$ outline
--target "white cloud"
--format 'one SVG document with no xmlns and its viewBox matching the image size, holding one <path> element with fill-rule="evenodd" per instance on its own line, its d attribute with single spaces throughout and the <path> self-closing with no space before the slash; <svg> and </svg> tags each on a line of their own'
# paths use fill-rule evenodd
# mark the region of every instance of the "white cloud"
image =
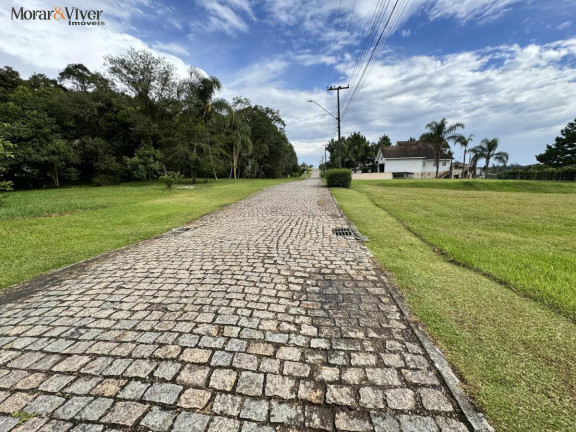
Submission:
<svg viewBox="0 0 576 432">
<path fill-rule="evenodd" d="M 210 16 L 209 20 L 213 28 L 223 30 L 229 33 L 235 33 L 236 31 L 245 32 L 249 29 L 248 24 L 237 14 L 229 7 L 215 2 L 209 2 L 205 3 L 206 10 L 210 12 Z"/>
<path fill-rule="evenodd" d="M 140 39 L 126 32 L 124 27 L 129 26 L 128 20 L 145 15 L 149 4 L 148 0 L 129 0 L 123 3 L 121 7 L 111 0 L 100 0 L 91 2 L 89 8 L 103 10 L 102 19 L 106 24 L 102 26 L 88 27 L 74 27 L 60 21 L 30 21 L 10 20 L 11 6 L 20 7 L 22 3 L 15 0 L 9 0 L 7 7 L 0 8 L 0 20 L 4 23 L 0 28 L 0 62 L 10 64 L 26 76 L 34 72 L 41 72 L 53 76 L 70 63 L 82 63 L 92 70 L 101 70 L 104 56 L 108 54 L 116 55 L 124 53 L 130 46 L 139 49 L 148 49 L 159 55 L 163 55 L 174 63 L 179 73 L 184 74 L 188 67 L 180 58 L 173 54 L 184 55 L 183 50 L 173 43 L 167 44 L 158 43 L 152 48 Z M 52 9 L 46 1 L 30 0 L 26 4 L 26 9 Z"/>
<path fill-rule="evenodd" d="M 253 13 L 249 0 L 230 0 L 210 1 L 198 0 L 198 5 L 204 8 L 208 14 L 208 18 L 207 22 L 194 23 L 192 27 L 203 28 L 210 31 L 222 31 L 231 35 L 239 33 L 246 33 L 249 29 L 249 25 L 247 21 L 243 16 L 247 16 L 252 22 L 256 19 Z"/>
<path fill-rule="evenodd" d="M 435 19 L 452 16 L 464 23 L 474 20 L 481 21 L 487 21 L 498 17 L 509 9 L 512 5 L 522 0 L 435 0 L 425 2 L 429 5 L 428 13 L 431 19 Z"/>
<path fill-rule="evenodd" d="M 292 55 L 291 54 L 290 58 L 300 64 L 305 66 L 309 66 L 321 64 L 328 65 L 333 65 L 338 61 L 334 55 L 330 55 L 318 53 L 315 53 L 310 50 L 306 50 Z"/>
<path fill-rule="evenodd" d="M 561 30 L 566 28 L 571 27 L 572 23 L 572 21 L 566 21 L 562 23 L 557 27 L 557 28 Z"/>
<path fill-rule="evenodd" d="M 158 42 L 153 45 L 153 48 L 159 51 L 167 53 L 172 53 L 172 54 L 185 56 L 189 55 L 189 51 L 186 48 L 179 44 L 174 42 L 166 43 Z"/>
<path fill-rule="evenodd" d="M 276 86 L 280 86 L 282 84 L 280 78 L 285 72 L 289 65 L 288 61 L 281 56 L 279 57 L 262 61 L 251 65 L 237 72 L 228 85 L 232 88 L 247 87 L 263 85 L 274 81 Z"/>
<path fill-rule="evenodd" d="M 377 63 L 363 89 L 358 94 L 343 119 L 342 126 L 343 136 L 358 130 L 374 142 L 383 133 L 389 134 L 393 142 L 419 136 L 428 122 L 446 117 L 450 122 L 461 121 L 466 124 L 465 134 L 475 133 L 477 143 L 483 138 L 500 137 L 501 148 L 511 154 L 511 162 L 535 163 L 534 155 L 541 153 L 576 112 L 576 69 L 565 65 L 576 60 L 576 39 L 547 44 L 526 46 L 508 45 L 482 50 L 442 56 L 419 56 Z M 336 135 L 335 121 L 321 110 L 305 101 L 315 99 L 332 113 L 336 112 L 334 94 L 327 95 L 324 90 L 306 91 L 286 90 L 271 74 L 268 81 L 242 80 L 227 88 L 227 94 L 242 94 L 256 103 L 278 108 L 287 123 L 287 132 L 299 155 L 308 162 L 318 164 L 322 152 L 317 148 Z M 456 155 L 461 158 L 461 151 L 457 147 Z M 261 64 L 260 68 L 275 68 Z M 345 91 L 341 96 L 345 102 Z"/>
</svg>

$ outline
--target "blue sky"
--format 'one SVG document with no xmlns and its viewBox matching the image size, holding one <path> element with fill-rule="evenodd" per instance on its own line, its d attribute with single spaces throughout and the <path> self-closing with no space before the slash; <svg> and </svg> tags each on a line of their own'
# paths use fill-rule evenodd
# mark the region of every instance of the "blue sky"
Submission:
<svg viewBox="0 0 576 432">
<path fill-rule="evenodd" d="M 396 1 L 360 0 L 216 0 L 212 1 L 126 0 L 119 6 L 112 0 L 55 2 L 43 0 L 8 0 L 0 8 L 0 63 L 13 66 L 26 76 L 35 71 L 54 76 L 68 63 L 81 62 L 95 70 L 102 70 L 104 54 L 120 54 L 130 47 L 149 49 L 170 59 L 182 75 L 190 65 L 220 78 L 224 86 L 221 97 L 230 98 L 239 95 L 279 110 L 287 123 L 286 130 L 302 161 L 318 165 L 322 153 L 321 146 L 336 134 L 336 121 L 307 100 L 313 99 L 336 115 L 336 93 L 326 91 L 327 85 L 351 83 L 351 90 L 341 92 L 343 104 L 351 102 L 343 115 L 342 130 L 344 136 L 358 130 L 373 141 L 386 132 L 393 142 L 422 134 L 426 122 L 443 118 L 466 123 L 465 134 L 474 134 L 476 145 L 483 138 L 499 137 L 502 150 L 510 152 L 511 162 L 529 164 L 576 114 L 576 2 L 569 0 L 530 1 L 500 0 L 400 0 L 391 21 L 400 20 L 369 68 L 370 72 L 352 100 L 347 101 L 357 84 L 354 73 L 361 48 L 367 44 L 366 34 L 378 5 L 388 5 L 375 32 L 380 33 Z M 29 9 L 52 9 L 56 6 L 101 9 L 106 25 L 93 28 L 70 27 L 54 22 L 10 21 L 10 8 L 24 6 Z M 456 148 L 456 156 L 461 158 L 461 150 Z M 367 47 L 370 53 L 374 40 Z"/>
</svg>

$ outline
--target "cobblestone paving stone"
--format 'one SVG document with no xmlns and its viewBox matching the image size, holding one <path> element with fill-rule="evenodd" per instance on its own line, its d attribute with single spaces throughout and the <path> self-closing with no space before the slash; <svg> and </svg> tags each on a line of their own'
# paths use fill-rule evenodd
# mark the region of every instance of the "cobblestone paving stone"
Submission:
<svg viewBox="0 0 576 432">
<path fill-rule="evenodd" d="M 388 279 L 375 263 L 367 248 L 354 239 L 334 236 L 332 229 L 347 225 L 328 191 L 317 178 L 273 187 L 191 224 L 187 230 L 153 239 L 59 273 L 38 290 L 0 305 L 0 431 L 82 431 L 263 432 L 284 431 L 462 432 L 470 430 L 438 373 L 390 295 Z M 18 412 L 32 414 L 35 418 L 21 424 L 11 415 Z"/>
</svg>

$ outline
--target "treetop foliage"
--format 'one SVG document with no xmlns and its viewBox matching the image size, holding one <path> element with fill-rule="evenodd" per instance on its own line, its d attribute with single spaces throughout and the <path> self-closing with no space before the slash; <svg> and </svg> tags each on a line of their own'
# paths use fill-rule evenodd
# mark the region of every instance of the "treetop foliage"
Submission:
<svg viewBox="0 0 576 432">
<path fill-rule="evenodd" d="M 553 167 L 576 166 L 576 120 L 569 122 L 565 128 L 560 131 L 560 136 L 556 137 L 554 145 L 547 145 L 544 152 L 536 156 L 536 159 L 543 164 Z"/>
<path fill-rule="evenodd" d="M 199 69 L 191 67 L 185 79 L 177 78 L 174 65 L 164 58 L 143 50 L 130 49 L 123 55 L 105 57 L 105 74 L 94 72 L 82 64 L 69 64 L 54 79 L 38 73 L 25 80 L 10 66 L 0 67 L 0 181 L 12 181 L 19 187 L 36 187 L 51 183 L 58 186 L 61 180 L 88 180 L 103 176 L 119 179 L 157 178 L 173 171 L 189 177 L 277 177 L 300 174 L 295 150 L 284 133 L 285 124 L 277 110 L 252 104 L 248 99 L 237 97 L 230 103 L 216 96 L 223 86 L 217 77 L 207 75 Z"/>
</svg>

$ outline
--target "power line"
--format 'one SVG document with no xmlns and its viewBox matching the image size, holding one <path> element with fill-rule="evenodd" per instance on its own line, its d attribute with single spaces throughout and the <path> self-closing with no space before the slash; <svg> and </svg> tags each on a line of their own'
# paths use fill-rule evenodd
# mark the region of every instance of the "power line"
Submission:
<svg viewBox="0 0 576 432">
<path fill-rule="evenodd" d="M 359 89 L 366 74 L 367 69 L 374 57 L 374 55 L 384 33 L 388 27 L 391 19 L 396 8 L 398 4 L 399 0 L 396 0 L 396 2 L 381 33 L 372 50 L 370 56 L 365 64 L 364 68 L 354 88 L 346 102 L 344 113 L 346 113 L 352 101 Z"/>
<path fill-rule="evenodd" d="M 349 82 L 353 83 L 358 75 L 369 48 L 371 46 L 383 16 L 384 11 L 387 10 L 389 0 L 385 0 L 387 4 L 383 5 L 384 0 L 379 0 L 371 19 L 371 20 L 363 40 L 359 55 L 352 73 Z"/>
<path fill-rule="evenodd" d="M 384 42 L 380 47 L 375 57 L 375 59 L 379 58 L 383 51 L 389 38 L 394 34 L 398 26 L 402 16 L 408 4 L 409 0 L 403 0 L 404 2 L 402 6 L 402 9 L 398 15 L 397 13 L 396 19 L 391 28 L 385 37 Z M 367 73 L 366 78 L 370 75 L 376 63 L 374 60 L 370 66 Z"/>
<path fill-rule="evenodd" d="M 347 45 L 348 41 L 350 37 L 351 31 L 350 33 L 352 21 L 354 17 L 356 2 L 358 0 L 354 0 L 354 2 L 352 10 L 348 24 L 347 30 L 347 34 L 342 50 L 344 56 Z"/>
<path fill-rule="evenodd" d="M 362 71 L 357 80 L 353 85 L 353 89 L 346 100 L 342 116 L 344 117 L 356 95 L 363 85 L 369 74 L 372 70 L 376 60 L 383 50 L 389 37 L 393 34 L 407 5 L 409 0 L 403 0 L 399 9 L 398 6 L 401 0 L 396 0 L 396 1 L 380 34 Z M 402 11 L 394 16 L 394 12 L 398 9 Z M 382 45 L 379 44 L 383 41 Z"/>
</svg>

